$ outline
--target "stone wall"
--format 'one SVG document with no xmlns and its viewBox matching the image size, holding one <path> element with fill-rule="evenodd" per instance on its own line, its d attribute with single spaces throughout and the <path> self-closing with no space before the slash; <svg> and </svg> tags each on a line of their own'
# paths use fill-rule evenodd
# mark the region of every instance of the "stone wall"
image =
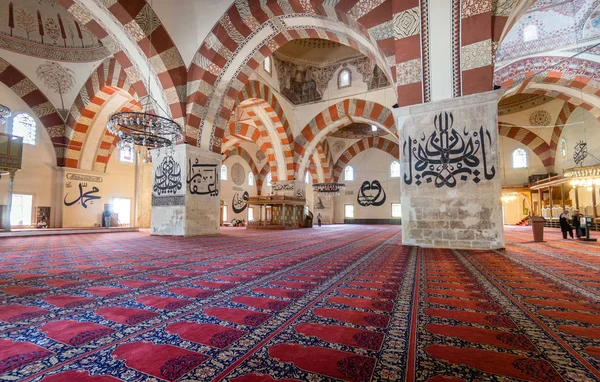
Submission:
<svg viewBox="0 0 600 382">
<path fill-rule="evenodd" d="M 156 235 L 185 236 L 218 234 L 220 225 L 219 172 L 221 161 L 220 155 L 189 145 L 178 145 L 171 149 L 158 149 L 152 151 L 153 166 L 152 209 L 152 215 L 151 234 Z"/>
<path fill-rule="evenodd" d="M 425 247 L 485 249 L 504 247 L 498 148 L 497 102 L 501 92 L 491 92 L 394 110 L 401 137 L 401 191 L 403 244 Z"/>
</svg>

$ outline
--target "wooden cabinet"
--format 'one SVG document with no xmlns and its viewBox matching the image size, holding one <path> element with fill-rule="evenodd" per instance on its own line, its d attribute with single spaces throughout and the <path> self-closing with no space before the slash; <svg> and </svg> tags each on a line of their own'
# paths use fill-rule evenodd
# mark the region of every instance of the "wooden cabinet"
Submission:
<svg viewBox="0 0 600 382">
<path fill-rule="evenodd" d="M 49 227 L 51 208 L 52 207 L 48 207 L 40 206 L 41 207 L 36 207 L 36 216 L 35 225 L 36 227 L 39 222 L 45 223 L 45 227 Z"/>
</svg>

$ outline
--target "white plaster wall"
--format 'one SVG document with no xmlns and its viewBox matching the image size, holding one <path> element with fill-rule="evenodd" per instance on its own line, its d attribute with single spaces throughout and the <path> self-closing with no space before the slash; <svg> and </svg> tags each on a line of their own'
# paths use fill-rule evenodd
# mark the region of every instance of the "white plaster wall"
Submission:
<svg viewBox="0 0 600 382">
<path fill-rule="evenodd" d="M 93 186 L 97 187 L 99 191 L 96 195 L 102 196 L 100 200 L 95 201 L 86 208 L 78 203 L 72 206 L 64 206 L 62 211 L 63 215 L 63 227 L 92 227 L 97 224 L 101 225 L 101 216 L 104 209 L 104 204 L 111 204 L 114 198 L 125 198 L 131 200 L 131 209 L 130 214 L 132 221 L 134 217 L 135 201 L 135 165 L 130 163 L 124 163 L 119 160 L 119 150 L 114 150 L 108 164 L 106 173 L 102 173 L 66 168 L 60 169 L 65 175 L 68 173 L 89 175 L 102 177 L 102 183 L 86 182 L 88 186 L 83 192 L 90 191 Z M 78 196 L 78 181 L 71 181 L 71 187 L 67 188 L 68 179 L 64 179 L 63 205 L 65 197 L 68 203 Z M 129 222 L 121 221 L 121 224 L 133 224 L 133 221 Z"/>
<path fill-rule="evenodd" d="M 233 197 L 236 193 L 241 197 L 246 190 L 250 196 L 257 196 L 256 178 L 253 186 L 248 185 L 248 175 L 250 171 L 250 168 L 244 159 L 237 155 L 235 155 L 226 159 L 223 163 L 227 166 L 228 172 L 228 180 L 221 180 L 220 198 L 227 207 L 228 212 L 227 219 L 229 222 L 234 218 L 239 219 L 248 220 L 248 207 L 241 213 L 237 214 L 233 211 L 232 204 Z M 245 178 L 243 184 L 238 186 L 233 182 L 231 169 L 236 162 L 243 166 L 245 173 Z M 256 219 L 258 216 L 258 210 L 256 207 L 254 210 Z"/>
<path fill-rule="evenodd" d="M 529 215 L 524 213 L 524 207 L 530 209 L 529 205 L 525 199 L 520 193 L 515 200 L 507 202 L 503 202 L 504 224 L 510 225 L 514 225 L 520 222 L 524 218 Z"/>
<path fill-rule="evenodd" d="M 575 167 L 576 165 L 573 159 L 574 147 L 580 141 L 587 142 L 588 156 L 582 165 L 586 166 L 598 164 L 600 157 L 600 122 L 589 112 L 581 108 L 577 108 L 571 115 L 562 131 L 561 138 L 565 138 L 567 142 L 567 159 L 563 160 L 558 156 L 555 165 L 555 172 L 561 174 L 564 169 Z"/>
<path fill-rule="evenodd" d="M 47 131 L 25 102 L 2 83 L 0 83 L 0 102 L 11 109 L 15 115 L 22 111 L 33 117 L 37 124 L 37 137 L 36 146 L 24 145 L 23 154 L 22 169 L 16 173 L 13 188 L 13 194 L 33 194 L 33 202 L 32 221 L 34 221 L 36 206 L 52 206 L 54 188 L 53 186 L 56 163 L 56 154 Z M 0 180 L 0 205 L 8 205 L 8 176 L 3 176 Z M 0 132 L 8 134 L 12 133 L 8 122 L 0 126 Z M 52 215 L 49 220 L 53 227 L 61 222 L 54 223 Z M 55 213 L 54 208 L 51 213 Z"/>
<path fill-rule="evenodd" d="M 335 223 L 344 223 L 344 204 L 353 204 L 355 219 L 392 219 L 392 203 L 400 203 L 400 178 L 391 178 L 390 173 L 390 166 L 393 161 L 397 160 L 390 155 L 380 150 L 374 149 L 369 149 L 355 156 L 348 164 L 354 168 L 354 181 L 346 181 L 342 175 L 340 182 L 346 183 L 346 189 L 345 193 L 335 198 L 335 205 L 334 209 L 335 219 Z M 367 181 L 371 182 L 378 179 L 386 194 L 386 201 L 382 206 L 376 207 L 372 206 L 364 207 L 359 205 L 357 201 L 358 193 L 363 182 Z M 353 195 L 346 195 L 347 192 L 353 192 Z"/>
<path fill-rule="evenodd" d="M 523 185 L 528 184 L 528 178 L 530 175 L 543 174 L 547 173 L 543 164 L 539 158 L 531 149 L 519 142 L 509 138 L 501 136 L 499 140 L 500 144 L 499 156 L 500 158 L 500 178 L 502 185 Z M 512 153 L 519 148 L 526 150 L 528 157 L 528 167 L 523 169 L 514 169 L 512 166 Z"/>
</svg>

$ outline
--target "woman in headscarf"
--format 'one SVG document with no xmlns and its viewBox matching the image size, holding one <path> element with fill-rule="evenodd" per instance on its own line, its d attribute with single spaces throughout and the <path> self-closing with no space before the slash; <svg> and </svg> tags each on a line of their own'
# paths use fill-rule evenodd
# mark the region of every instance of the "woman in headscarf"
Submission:
<svg viewBox="0 0 600 382">
<path fill-rule="evenodd" d="M 569 223 L 568 220 L 568 211 L 564 211 L 560 214 L 559 221 L 559 222 L 561 230 L 563 237 L 563 239 L 567 239 L 567 231 L 572 239 L 573 237 L 573 229 Z"/>
</svg>

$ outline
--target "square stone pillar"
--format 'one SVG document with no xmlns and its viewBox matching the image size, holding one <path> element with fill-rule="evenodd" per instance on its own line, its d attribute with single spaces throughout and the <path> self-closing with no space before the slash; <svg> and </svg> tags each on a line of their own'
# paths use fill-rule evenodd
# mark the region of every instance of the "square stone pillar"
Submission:
<svg viewBox="0 0 600 382">
<path fill-rule="evenodd" d="M 426 247 L 466 249 L 495 249 L 504 247 L 498 143 L 498 101 L 504 91 L 495 91 L 393 110 L 400 136 L 401 154 L 401 191 L 403 244 Z"/>
<path fill-rule="evenodd" d="M 334 216 L 335 197 L 330 197 L 320 196 L 316 192 L 314 196 L 313 221 L 313 225 L 318 224 L 317 218 L 318 214 L 321 214 L 322 220 L 322 224 L 325 225 L 334 224 Z"/>
<path fill-rule="evenodd" d="M 220 200 L 219 196 L 220 184 L 219 176 L 222 159 L 221 155 L 189 145 L 184 144 L 176 146 L 172 149 L 167 148 L 152 150 L 152 210 L 151 235 L 183 236 L 213 235 L 220 233 Z"/>
</svg>

